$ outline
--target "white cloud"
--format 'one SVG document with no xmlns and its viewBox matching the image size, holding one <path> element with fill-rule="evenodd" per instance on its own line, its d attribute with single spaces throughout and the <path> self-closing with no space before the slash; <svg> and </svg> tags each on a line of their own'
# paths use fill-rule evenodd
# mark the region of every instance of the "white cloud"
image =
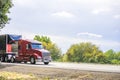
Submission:
<svg viewBox="0 0 120 80">
<path fill-rule="evenodd" d="M 99 14 L 103 14 L 111 11 L 111 9 L 107 8 L 100 8 L 98 9 L 94 9 L 92 12 L 92 14 L 97 14 L 95 15 Z"/>
<path fill-rule="evenodd" d="M 72 18 L 76 16 L 71 13 L 64 11 L 60 11 L 62 12 L 58 12 L 52 13 L 52 16 L 60 17 L 67 18 Z"/>
<path fill-rule="evenodd" d="M 116 15 L 114 15 L 113 18 L 118 19 L 120 19 L 120 14 Z"/>
<path fill-rule="evenodd" d="M 104 36 L 97 34 L 85 32 L 81 32 L 83 33 L 78 33 L 77 36 L 84 36 L 87 37 L 85 36 L 90 37 L 102 38 Z"/>
</svg>

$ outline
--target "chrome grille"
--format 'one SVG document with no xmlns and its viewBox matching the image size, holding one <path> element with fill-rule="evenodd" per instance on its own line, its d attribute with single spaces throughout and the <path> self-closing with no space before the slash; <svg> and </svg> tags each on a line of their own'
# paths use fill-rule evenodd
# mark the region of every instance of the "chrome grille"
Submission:
<svg viewBox="0 0 120 80">
<path fill-rule="evenodd" d="M 46 52 L 43 52 L 42 55 L 43 57 L 50 56 L 50 53 Z"/>
</svg>

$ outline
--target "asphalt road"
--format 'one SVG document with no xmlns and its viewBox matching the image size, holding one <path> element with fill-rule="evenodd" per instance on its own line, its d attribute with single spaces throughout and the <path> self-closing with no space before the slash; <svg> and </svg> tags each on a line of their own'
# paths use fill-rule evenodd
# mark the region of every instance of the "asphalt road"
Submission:
<svg viewBox="0 0 120 80">
<path fill-rule="evenodd" d="M 41 62 L 42 63 L 38 63 L 34 65 L 33 65 L 29 63 L 26 64 L 22 63 L 1 63 L 1 65 L 14 65 L 12 66 L 17 65 L 24 66 L 39 67 L 46 67 L 50 68 L 48 67 L 52 68 L 56 68 L 69 69 L 83 70 L 84 72 L 84 70 L 87 71 L 94 71 L 107 72 L 111 72 L 120 73 L 120 65 L 111 65 L 101 64 L 97 64 L 83 63 L 68 63 L 56 62 L 52 62 L 48 64 L 50 65 L 45 65 Z"/>
</svg>

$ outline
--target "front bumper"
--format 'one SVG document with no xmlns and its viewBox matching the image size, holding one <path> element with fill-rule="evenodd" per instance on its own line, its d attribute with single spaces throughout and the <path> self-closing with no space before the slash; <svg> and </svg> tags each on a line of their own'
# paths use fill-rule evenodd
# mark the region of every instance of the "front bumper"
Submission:
<svg viewBox="0 0 120 80">
<path fill-rule="evenodd" d="M 51 56 L 46 56 L 43 58 L 43 62 L 51 62 Z"/>
<path fill-rule="evenodd" d="M 51 62 L 52 60 L 51 61 L 51 56 L 46 56 L 42 58 L 38 58 L 37 57 L 36 62 Z"/>
<path fill-rule="evenodd" d="M 42 62 L 42 58 L 38 58 L 37 57 L 36 62 Z"/>
</svg>

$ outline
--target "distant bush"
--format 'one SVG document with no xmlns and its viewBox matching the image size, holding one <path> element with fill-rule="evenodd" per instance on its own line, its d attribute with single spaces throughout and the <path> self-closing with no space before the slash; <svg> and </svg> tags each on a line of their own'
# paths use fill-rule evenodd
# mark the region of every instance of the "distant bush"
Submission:
<svg viewBox="0 0 120 80">
<path fill-rule="evenodd" d="M 106 56 L 106 62 L 110 64 L 120 64 L 120 52 L 116 52 L 111 49 L 107 51 L 103 54 Z"/>
<path fill-rule="evenodd" d="M 120 64 L 120 61 L 116 59 L 113 59 L 111 62 L 111 64 Z"/>
<path fill-rule="evenodd" d="M 104 57 L 102 51 L 100 50 L 99 49 L 97 46 L 89 42 L 85 42 L 87 43 L 82 43 L 74 44 L 69 48 L 67 52 L 63 57 L 63 61 L 78 62 L 84 62 L 93 63 L 97 63 L 102 62 L 100 63 L 104 62 Z"/>
</svg>

